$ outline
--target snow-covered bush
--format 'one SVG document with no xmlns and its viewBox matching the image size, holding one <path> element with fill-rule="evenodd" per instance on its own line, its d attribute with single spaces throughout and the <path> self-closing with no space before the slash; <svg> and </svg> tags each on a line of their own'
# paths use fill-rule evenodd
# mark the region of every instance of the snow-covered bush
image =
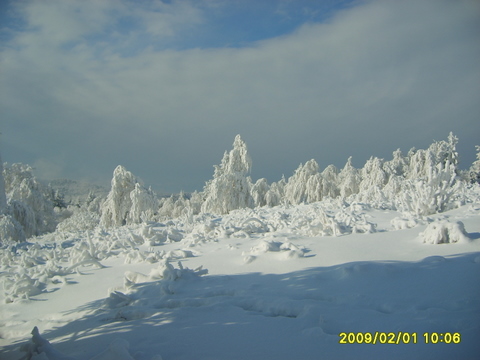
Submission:
<svg viewBox="0 0 480 360">
<path fill-rule="evenodd" d="M 88 210 L 88 207 L 82 206 L 83 207 L 73 209 L 72 215 L 61 222 L 57 226 L 57 231 L 64 232 L 73 232 L 89 230 L 93 230 L 99 225 L 100 221 L 100 215 L 96 212 Z"/>
<path fill-rule="evenodd" d="M 251 170 L 252 162 L 245 143 L 238 134 L 233 142 L 233 149 L 229 152 L 225 152 L 220 165 L 215 167 L 214 175 L 213 179 L 207 182 L 204 189 L 204 194 L 205 200 L 201 207 L 202 212 L 210 213 L 225 214 L 233 210 L 248 207 L 253 207 L 253 199 L 251 195 L 251 180 L 247 175 Z"/>
<path fill-rule="evenodd" d="M 420 235 L 424 243 L 434 244 L 453 243 L 461 243 L 468 242 L 470 239 L 465 229 L 464 225 L 461 221 L 457 221 L 453 223 L 448 221 L 438 221 L 432 223 L 428 225 L 425 231 L 421 232 Z"/>
<path fill-rule="evenodd" d="M 395 230 L 400 230 L 412 228 L 418 225 L 420 220 L 416 217 L 412 215 L 408 216 L 409 215 L 406 216 L 393 218 L 390 223 Z"/>
<path fill-rule="evenodd" d="M 100 222 L 100 208 L 105 199 L 90 192 L 81 205 L 68 205 L 66 209 L 61 209 L 55 208 L 57 214 L 57 218 L 62 218 L 57 226 L 56 230 L 62 232 L 70 232 L 92 230 L 98 226 Z"/>
<path fill-rule="evenodd" d="M 257 245 L 252 247 L 248 253 L 244 253 L 243 255 L 248 255 L 244 257 L 244 263 L 249 263 L 256 259 L 256 255 L 270 252 L 277 253 L 284 259 L 298 258 L 302 258 L 307 250 L 303 247 L 298 246 L 290 242 L 286 242 L 267 240 L 261 240 Z"/>
<path fill-rule="evenodd" d="M 402 185 L 402 190 L 396 200 L 396 206 L 398 210 L 410 213 L 420 217 L 442 212 L 456 207 L 455 201 L 458 189 L 465 185 L 461 183 L 452 184 L 455 176 L 446 172 L 436 174 L 438 175 L 429 181 L 422 179 L 404 181 Z"/>
<path fill-rule="evenodd" d="M 142 222 L 152 217 L 157 211 L 157 204 L 156 195 L 149 189 L 143 188 L 142 181 L 124 168 L 120 164 L 114 171 L 111 183 L 111 189 L 106 199 L 101 206 L 101 217 L 100 222 L 101 226 L 107 228 Z"/>
<path fill-rule="evenodd" d="M 180 192 L 180 194 L 176 195 L 171 195 L 170 197 L 161 199 L 160 202 L 160 207 L 158 212 L 158 216 L 159 220 L 164 220 L 177 218 L 183 216 L 198 214 L 201 210 L 201 206 L 203 201 L 202 194 L 197 192 L 192 193 L 189 197 L 184 192 Z"/>
<path fill-rule="evenodd" d="M 196 191 L 188 195 L 181 191 L 179 195 L 172 195 L 167 198 L 162 198 L 159 203 L 160 203 L 160 207 L 158 213 L 158 220 L 161 221 L 183 217 L 189 222 L 191 222 L 190 218 L 194 215 L 198 215 L 201 211 L 201 208 L 204 200 L 203 197 L 203 193 Z"/>
</svg>

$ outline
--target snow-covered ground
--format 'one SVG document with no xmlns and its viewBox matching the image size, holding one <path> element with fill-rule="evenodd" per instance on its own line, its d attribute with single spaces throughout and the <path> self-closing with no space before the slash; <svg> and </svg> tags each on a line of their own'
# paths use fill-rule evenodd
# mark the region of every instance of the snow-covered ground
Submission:
<svg viewBox="0 0 480 360">
<path fill-rule="evenodd" d="M 0 359 L 5 360 L 21 359 L 147 359 L 277 359 L 477 359 L 480 353 L 480 203 L 474 202 L 444 213 L 422 218 L 403 218 L 400 212 L 374 209 L 364 204 L 354 204 L 344 208 L 332 201 L 305 205 L 237 210 L 221 217 L 202 214 L 165 222 L 74 233 L 57 232 L 1 249 L 0 268 L 4 290 L 0 295 Z"/>
</svg>

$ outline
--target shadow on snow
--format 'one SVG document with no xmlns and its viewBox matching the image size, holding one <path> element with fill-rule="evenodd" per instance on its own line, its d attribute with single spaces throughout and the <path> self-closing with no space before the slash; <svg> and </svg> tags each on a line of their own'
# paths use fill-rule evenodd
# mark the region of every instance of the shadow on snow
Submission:
<svg viewBox="0 0 480 360">
<path fill-rule="evenodd" d="M 136 284 L 123 293 L 114 293 L 108 298 L 88 303 L 71 312 L 83 314 L 79 319 L 40 334 L 60 352 L 79 359 L 89 359 L 103 350 L 118 337 L 130 342 L 130 351 L 136 360 L 150 359 L 158 353 L 164 360 L 175 359 L 354 359 L 388 358 L 393 359 L 422 359 L 473 358 L 479 353 L 480 317 L 480 252 L 445 257 L 433 256 L 417 262 L 384 261 L 378 262 L 355 262 L 328 267 L 319 267 L 283 274 L 269 274 L 251 273 L 235 275 L 196 276 L 192 274 L 173 281 L 158 281 Z M 410 344 L 339 344 L 341 332 L 407 332 L 411 334 Z M 424 332 L 461 333 L 461 344 L 425 344 Z M 17 354 L 20 342 L 1 349 L 1 359 Z M 417 334 L 417 344 L 413 344 L 413 333 Z"/>
</svg>

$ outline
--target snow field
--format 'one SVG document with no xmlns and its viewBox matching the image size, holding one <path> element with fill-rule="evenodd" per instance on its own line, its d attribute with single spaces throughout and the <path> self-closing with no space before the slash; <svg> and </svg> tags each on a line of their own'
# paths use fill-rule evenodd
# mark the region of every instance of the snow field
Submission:
<svg viewBox="0 0 480 360">
<path fill-rule="evenodd" d="M 472 358 L 480 351 L 478 343 L 480 310 L 478 280 L 480 276 L 480 205 L 475 203 L 438 215 L 411 219 L 396 211 L 375 210 L 364 204 L 356 204 L 343 210 L 330 202 L 298 206 L 237 210 L 221 217 L 204 214 L 190 218 L 118 228 L 112 230 L 69 233 L 58 232 L 36 238 L 34 242 L 18 244 L 1 249 L 2 313 L 0 330 L 1 358 L 7 360 L 27 355 L 27 359 L 160 359 L 316 359 L 411 358 L 415 359 Z M 340 332 L 417 332 L 418 344 L 338 344 Z M 463 338 L 460 344 L 423 344 L 423 332 L 459 332 Z M 461 241 L 429 241 L 444 233 L 447 228 L 450 240 L 462 235 Z M 36 325 L 40 333 L 30 334 Z M 404 220 L 408 226 L 398 226 Z"/>
</svg>

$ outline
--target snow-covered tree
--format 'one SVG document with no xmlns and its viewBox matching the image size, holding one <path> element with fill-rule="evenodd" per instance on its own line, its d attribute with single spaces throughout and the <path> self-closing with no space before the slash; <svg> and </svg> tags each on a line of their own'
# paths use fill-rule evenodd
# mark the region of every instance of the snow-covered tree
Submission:
<svg viewBox="0 0 480 360">
<path fill-rule="evenodd" d="M 267 203 L 266 198 L 265 198 L 267 193 L 269 189 L 269 186 L 266 179 L 262 177 L 262 179 L 257 180 L 257 182 L 252 186 L 251 191 L 255 207 L 262 207 L 266 205 Z"/>
<path fill-rule="evenodd" d="M 284 198 L 286 182 L 285 177 L 283 177 L 280 181 L 272 183 L 269 188 L 265 195 L 265 201 L 267 206 L 271 207 L 275 206 L 280 205 L 282 201 Z"/>
<path fill-rule="evenodd" d="M 399 197 L 398 208 L 404 211 L 408 211 L 418 216 L 427 215 L 445 211 L 455 206 L 456 198 L 459 188 L 463 186 L 461 182 L 457 181 L 458 167 L 458 154 L 456 150 L 456 145 L 458 140 L 451 132 L 447 140 L 437 141 L 431 144 L 427 150 L 409 151 L 409 168 L 406 181 L 402 184 L 401 197 Z"/>
<path fill-rule="evenodd" d="M 387 181 L 387 175 L 383 169 L 383 160 L 376 157 L 371 157 L 366 163 L 364 167 L 362 168 L 361 173 L 362 180 L 359 187 L 360 192 L 368 191 L 370 188 L 375 187 L 382 189 L 385 185 Z"/>
<path fill-rule="evenodd" d="M 288 180 L 285 186 L 285 198 L 287 202 L 294 205 L 296 204 L 312 202 L 321 200 L 322 196 L 322 179 L 319 170 L 319 165 L 313 158 L 304 164 L 300 164 L 293 174 Z"/>
<path fill-rule="evenodd" d="M 134 223 L 139 223 L 153 216 L 157 209 L 156 195 L 149 189 L 143 188 L 143 182 L 124 167 L 119 164 L 114 171 L 111 183 L 111 189 L 106 199 L 101 206 L 101 214 L 100 225 L 106 228 L 114 227 Z"/>
<path fill-rule="evenodd" d="M 3 162 L 0 153 L 0 214 L 1 214 L 5 213 L 7 205 L 6 195 L 5 190 L 5 184 L 3 174 Z"/>
<path fill-rule="evenodd" d="M 425 168 L 426 158 L 426 151 L 421 149 L 418 150 L 414 148 L 411 148 L 408 153 L 407 157 L 408 161 L 408 166 L 405 175 L 406 178 L 411 179 L 420 178 L 425 176 L 426 172 Z"/>
<path fill-rule="evenodd" d="M 407 162 L 400 149 L 397 149 L 397 150 L 393 152 L 393 156 L 392 160 L 384 162 L 383 167 L 384 171 L 386 172 L 388 177 L 393 176 L 391 175 L 400 176 L 404 176 L 407 169 Z"/>
<path fill-rule="evenodd" d="M 383 169 L 383 160 L 376 157 L 371 157 L 361 170 L 361 177 L 362 179 L 359 186 L 359 192 L 356 199 L 361 202 L 371 203 L 375 206 L 381 207 L 385 207 L 387 200 L 382 190 L 387 182 L 388 177 L 386 173 Z"/>
<path fill-rule="evenodd" d="M 201 192 L 195 191 L 190 195 L 190 198 L 188 202 L 189 211 L 192 215 L 196 215 L 200 213 L 201 212 L 201 208 L 203 201 L 203 195 Z"/>
<path fill-rule="evenodd" d="M 324 187 L 322 175 L 320 173 L 316 173 L 309 177 L 306 183 L 305 193 L 306 199 L 306 203 L 311 203 L 319 201 L 321 201 L 323 197 L 323 187 Z"/>
<path fill-rule="evenodd" d="M 0 154 L 0 243 L 7 241 L 23 241 L 26 239 L 24 230 L 20 224 L 12 215 L 8 213 L 6 193 L 5 192 L 5 185 L 3 173 L 3 162 Z"/>
<path fill-rule="evenodd" d="M 458 142 L 458 138 L 450 131 L 447 141 L 437 141 L 432 144 L 428 149 L 434 153 L 436 164 L 439 164 L 441 169 L 445 169 L 449 168 L 456 172 L 458 171 L 459 159 L 459 155 L 456 150 L 456 146 Z"/>
<path fill-rule="evenodd" d="M 162 199 L 161 204 L 159 211 L 159 219 L 164 220 L 166 219 L 177 218 L 190 212 L 193 214 L 194 212 L 193 208 L 191 208 L 191 202 L 187 195 L 183 191 L 176 195 L 171 195 L 170 197 Z M 197 194 L 196 192 L 194 201 L 198 201 Z"/>
<path fill-rule="evenodd" d="M 471 183 L 475 183 L 480 184 L 480 146 L 476 146 L 477 151 L 476 158 L 477 156 L 477 160 L 472 163 L 472 165 L 469 170 L 469 179 Z"/>
<path fill-rule="evenodd" d="M 334 198 L 340 195 L 340 190 L 338 186 L 338 169 L 333 165 L 329 165 L 323 170 L 321 174 L 322 178 L 322 194 L 323 198 L 327 197 Z"/>
<path fill-rule="evenodd" d="M 445 170 L 457 174 L 458 168 L 459 157 L 456 149 L 456 145 L 458 141 L 457 137 L 450 133 L 447 140 L 437 141 L 431 144 L 427 150 L 420 150 L 416 151 L 412 148 L 409 152 L 409 164 L 406 178 L 411 179 L 425 179 L 428 181 L 432 180 L 439 172 L 444 172 Z"/>
<path fill-rule="evenodd" d="M 101 217 L 100 224 L 107 228 L 125 225 L 128 214 L 132 205 L 130 194 L 135 188 L 135 184 L 139 181 L 131 172 L 126 170 L 123 166 L 119 165 L 114 169 L 113 176 L 111 183 L 111 189 L 106 199 L 101 207 Z"/>
<path fill-rule="evenodd" d="M 167 219 L 170 218 L 174 218 L 173 214 L 175 206 L 175 198 L 173 194 L 169 197 L 160 199 L 159 204 L 159 220 Z"/>
<path fill-rule="evenodd" d="M 23 228 L 26 237 L 36 236 L 44 233 L 54 231 L 56 226 L 56 222 L 52 198 L 52 190 L 38 181 L 33 174 L 33 169 L 28 165 L 16 163 L 5 167 L 3 173 L 4 177 L 7 202 L 7 212 L 13 216 Z"/>
<path fill-rule="evenodd" d="M 204 194 L 205 200 L 202 206 L 202 212 L 225 214 L 236 209 L 249 207 L 253 207 L 253 199 L 251 195 L 251 180 L 247 175 L 251 170 L 252 162 L 245 143 L 238 134 L 233 142 L 233 148 L 229 153 L 225 152 L 220 165 L 215 167 L 213 179 L 207 182 L 204 189 Z"/>
<path fill-rule="evenodd" d="M 351 195 L 359 193 L 359 186 L 361 178 L 357 169 L 353 167 L 352 162 L 352 157 L 349 157 L 345 166 L 340 172 L 338 176 L 340 192 L 340 196 L 343 198 L 347 198 Z"/>
<path fill-rule="evenodd" d="M 131 208 L 127 216 L 127 223 L 134 223 L 136 224 L 148 221 L 148 220 L 153 219 L 156 214 L 158 207 L 158 203 L 156 195 L 151 188 L 145 189 L 140 183 L 136 183 L 134 190 L 130 191 Z"/>
</svg>

